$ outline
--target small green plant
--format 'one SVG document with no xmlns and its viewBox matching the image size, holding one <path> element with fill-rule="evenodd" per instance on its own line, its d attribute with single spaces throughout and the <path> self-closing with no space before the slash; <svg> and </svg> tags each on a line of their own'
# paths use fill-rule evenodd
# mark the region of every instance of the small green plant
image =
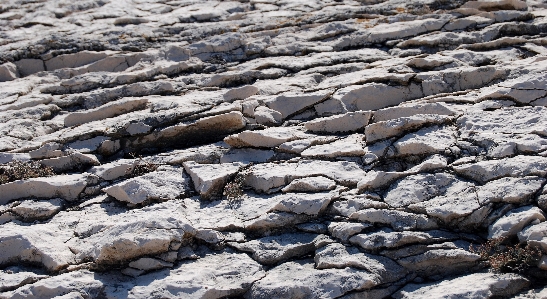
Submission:
<svg viewBox="0 0 547 299">
<path fill-rule="evenodd" d="M 51 167 L 45 166 L 35 161 L 22 162 L 20 161 L 13 161 L 1 166 L 0 167 L 0 184 L 4 184 L 10 182 L 18 180 L 22 180 L 31 178 L 42 177 L 54 176 L 56 174 Z"/>
<path fill-rule="evenodd" d="M 135 154 L 131 153 L 130 154 L 133 158 L 137 159 L 135 166 L 132 168 L 128 168 L 127 171 L 127 176 L 132 177 L 140 176 L 150 172 L 156 171 L 159 166 L 158 164 L 152 163 L 143 159 L 142 156 L 136 157 Z"/>
<path fill-rule="evenodd" d="M 238 172 L 232 180 L 226 184 L 224 188 L 223 195 L 227 197 L 228 200 L 232 202 L 240 199 L 243 195 L 243 188 L 245 180 L 253 163 L 248 164 L 240 167 Z"/>
<path fill-rule="evenodd" d="M 516 273 L 520 273 L 528 269 L 536 266 L 542 254 L 539 249 L 528 244 L 525 247 L 523 244 L 509 245 L 504 245 L 506 238 L 500 238 L 492 239 L 477 247 L 470 246 L 470 251 L 479 255 L 480 255 L 482 261 L 484 261 L 496 272 L 506 273 L 511 272 Z"/>
</svg>

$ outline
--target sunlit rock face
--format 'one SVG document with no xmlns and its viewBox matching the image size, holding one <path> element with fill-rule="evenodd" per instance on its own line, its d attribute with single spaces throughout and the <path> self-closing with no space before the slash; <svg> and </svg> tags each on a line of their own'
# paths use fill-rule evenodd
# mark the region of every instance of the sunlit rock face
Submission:
<svg viewBox="0 0 547 299">
<path fill-rule="evenodd" d="M 430 0 L 280 0 L 222 1 L 4 0 L 0 4 L 0 298 L 228 298 L 543 298 L 547 296 L 547 188 L 547 3 L 535 0 L 434 1 Z M 516 260 L 503 258 L 519 251 Z"/>
</svg>

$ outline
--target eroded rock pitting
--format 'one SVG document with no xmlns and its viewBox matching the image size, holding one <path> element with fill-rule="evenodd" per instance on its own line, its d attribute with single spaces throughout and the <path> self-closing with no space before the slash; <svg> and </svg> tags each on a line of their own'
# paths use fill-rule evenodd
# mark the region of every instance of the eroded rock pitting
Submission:
<svg viewBox="0 0 547 299">
<path fill-rule="evenodd" d="M 96 0 L 77 1 L 7 0 L 0 4 L 0 163 L 3 171 L 37 162 L 57 175 L 11 179 L 0 185 L 0 298 L 547 298 L 547 187 L 547 5 L 544 1 L 498 0 L 479 1 L 381 0 L 122 1 Z M 541 252 L 535 265 L 517 273 L 498 273 L 489 268 L 472 246 L 503 237 L 508 245 L 531 245 Z"/>
</svg>

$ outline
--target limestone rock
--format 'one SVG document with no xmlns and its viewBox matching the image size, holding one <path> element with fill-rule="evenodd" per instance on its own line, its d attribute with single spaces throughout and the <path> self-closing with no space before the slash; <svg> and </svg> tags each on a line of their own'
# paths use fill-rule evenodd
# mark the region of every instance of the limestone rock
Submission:
<svg viewBox="0 0 547 299">
<path fill-rule="evenodd" d="M 436 230 L 432 231 L 420 232 L 404 231 L 406 232 L 394 232 L 388 229 L 385 229 L 378 232 L 370 234 L 362 234 L 351 237 L 350 242 L 367 250 L 378 250 L 384 248 L 395 248 L 410 244 L 429 244 L 441 241 L 453 240 L 457 238 L 457 236 L 447 232 Z"/>
<path fill-rule="evenodd" d="M 213 298 L 218 298 L 243 295 L 252 283 L 262 278 L 266 274 L 261 266 L 245 254 L 223 252 L 219 254 L 208 254 L 195 261 L 184 261 L 178 266 L 171 270 L 165 270 L 140 276 L 137 280 L 134 281 L 134 286 L 124 290 L 128 298 L 150 298 L 156 296 L 165 297 L 204 298 L 208 297 Z M 210 279 L 214 276 L 214 280 Z"/>
<path fill-rule="evenodd" d="M 450 118 L 442 115 L 416 115 L 408 117 L 403 117 L 391 120 L 378 122 L 368 125 L 365 129 L 366 140 L 368 144 L 379 140 L 401 135 L 406 131 L 410 130 L 414 130 L 427 125 L 442 124 L 448 122 Z"/>
<path fill-rule="evenodd" d="M 489 227 L 488 233 L 488 237 L 491 239 L 503 237 L 509 237 L 514 236 L 521 232 L 523 228 L 532 223 L 537 223 L 545 221 L 545 214 L 539 208 L 532 206 L 525 206 L 510 211 L 491 225 Z"/>
<path fill-rule="evenodd" d="M 300 153 L 302 157 L 323 157 L 332 158 L 344 156 L 362 156 L 365 152 L 362 145 L 363 141 L 362 135 L 358 134 L 354 135 L 350 135 L 349 137 L 327 144 L 311 146 Z"/>
<path fill-rule="evenodd" d="M 228 144 L 234 147 L 275 147 L 285 142 L 299 139 L 303 139 L 307 136 L 300 128 L 294 127 L 282 127 L 280 128 L 270 128 L 259 131 L 245 131 L 236 135 L 232 135 L 225 138 L 224 141 Z"/>
<path fill-rule="evenodd" d="M 253 285 L 246 295 L 249 298 L 301 298 L 305 297 L 326 298 L 336 298 L 350 291 L 357 290 L 368 289 L 373 287 L 378 284 L 378 277 L 365 271 L 360 271 L 350 267 L 342 269 L 328 269 L 320 270 L 314 269 L 313 262 L 304 261 L 287 262 L 276 267 L 268 271 L 265 277 L 253 284 Z"/>
<path fill-rule="evenodd" d="M 384 257 L 370 254 L 362 253 L 355 247 L 347 247 L 338 243 L 333 243 L 321 248 L 316 251 L 315 260 L 317 270 L 318 269 L 340 268 L 351 267 L 366 270 L 378 276 L 382 283 L 396 281 L 403 277 L 407 273 L 404 269 L 394 261 Z"/>
<path fill-rule="evenodd" d="M 321 176 L 316 177 L 308 177 L 300 179 L 296 179 L 292 181 L 292 182 L 282 189 L 283 192 L 318 192 L 331 190 L 336 188 L 336 182 L 328 178 Z"/>
<path fill-rule="evenodd" d="M 156 200 L 163 201 L 178 198 L 182 196 L 188 192 L 190 181 L 188 177 L 183 173 L 181 168 L 166 167 L 157 171 L 124 181 L 103 189 L 106 193 L 120 201 L 135 205 L 151 200 Z"/>
<path fill-rule="evenodd" d="M 173 266 L 173 264 L 162 261 L 157 259 L 151 258 L 141 258 L 137 260 L 130 263 L 129 264 L 130 267 L 146 271 L 159 269 Z"/>
<path fill-rule="evenodd" d="M 339 239 L 344 242 L 347 242 L 350 237 L 363 231 L 372 225 L 364 223 L 340 222 L 331 222 L 328 227 L 328 229 L 332 236 Z"/>
<path fill-rule="evenodd" d="M 231 177 L 238 173 L 239 170 L 242 165 L 239 163 L 207 164 L 198 164 L 194 162 L 186 162 L 183 164 L 187 173 L 191 176 L 195 188 L 203 199 L 209 199 L 213 197 L 217 197 L 222 196 L 222 192 L 225 185 Z"/>
<path fill-rule="evenodd" d="M 87 185 L 87 175 L 83 174 L 73 174 L 71 175 L 62 175 L 44 178 L 36 178 L 8 183 L 6 184 L 0 185 L 0 204 L 4 204 L 12 200 L 31 197 L 42 198 L 56 198 L 58 197 L 70 201 L 76 200 Z"/>
<path fill-rule="evenodd" d="M 484 161 L 476 163 L 459 165 L 454 167 L 455 172 L 479 182 L 484 183 L 504 177 L 531 176 L 535 175 L 540 176 L 544 176 L 547 172 L 544 170 L 547 165 L 547 158 L 539 156 L 518 156 L 510 158 L 506 158 L 499 160 Z"/>
<path fill-rule="evenodd" d="M 251 252 L 253 258 L 260 263 L 268 265 L 276 264 L 291 258 L 303 256 L 326 244 L 332 242 L 327 236 L 301 233 L 299 234 L 285 234 L 277 236 L 261 238 L 259 239 L 244 243 L 228 243 L 232 246 L 244 252 Z"/>
<path fill-rule="evenodd" d="M 395 294 L 394 297 L 398 299 L 409 298 L 439 297 L 448 298 L 461 298 L 461 296 L 465 296 L 487 298 L 493 298 L 499 296 L 510 296 L 515 294 L 524 288 L 529 285 L 529 281 L 520 275 L 514 274 L 475 273 L 475 274 L 466 275 L 451 279 L 429 284 L 409 284 Z"/>
<path fill-rule="evenodd" d="M 307 122 L 304 125 L 307 130 L 314 132 L 327 133 L 348 132 L 352 132 L 360 130 L 364 128 L 369 122 L 372 114 L 368 111 L 357 111 L 355 112 L 350 112 L 346 113 L 346 114 L 317 119 Z"/>
</svg>

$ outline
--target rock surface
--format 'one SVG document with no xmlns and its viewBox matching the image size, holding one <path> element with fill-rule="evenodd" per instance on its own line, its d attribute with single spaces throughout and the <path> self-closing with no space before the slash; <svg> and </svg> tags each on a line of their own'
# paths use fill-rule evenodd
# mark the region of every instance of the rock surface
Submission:
<svg viewBox="0 0 547 299">
<path fill-rule="evenodd" d="M 283 0 L 220 1 L 4 0 L 0 6 L 0 298 L 538 298 L 546 294 L 547 242 L 547 4 L 537 0 L 434 1 L 430 0 Z M 489 241 L 500 251 L 537 248 L 536 260 L 526 263 L 525 258 L 499 266 L 500 256 L 485 256 L 473 249 Z"/>
</svg>

